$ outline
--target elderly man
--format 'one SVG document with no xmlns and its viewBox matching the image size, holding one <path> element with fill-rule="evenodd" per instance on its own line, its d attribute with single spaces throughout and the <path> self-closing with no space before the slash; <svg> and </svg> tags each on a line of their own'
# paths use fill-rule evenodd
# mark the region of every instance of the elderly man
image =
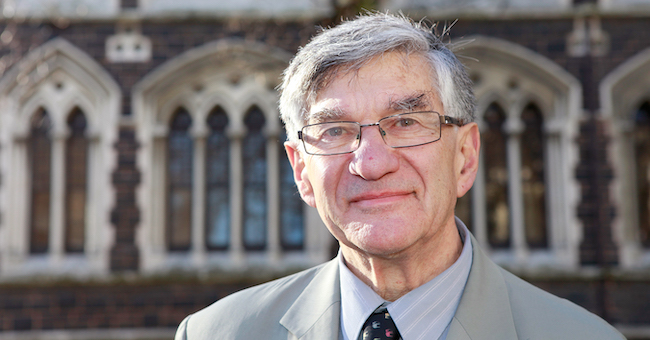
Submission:
<svg viewBox="0 0 650 340">
<path fill-rule="evenodd" d="M 320 33 L 298 53 L 285 72 L 280 107 L 289 138 L 285 146 L 302 199 L 316 209 L 341 248 L 337 259 L 306 271 L 234 294 L 183 320 L 175 339 L 449 339 L 623 339 L 613 327 L 578 306 L 537 289 L 498 267 L 485 256 L 463 223 L 454 216 L 455 201 L 470 189 L 477 173 L 480 142 L 470 81 L 461 63 L 430 29 L 398 15 L 368 14 Z"/>
</svg>

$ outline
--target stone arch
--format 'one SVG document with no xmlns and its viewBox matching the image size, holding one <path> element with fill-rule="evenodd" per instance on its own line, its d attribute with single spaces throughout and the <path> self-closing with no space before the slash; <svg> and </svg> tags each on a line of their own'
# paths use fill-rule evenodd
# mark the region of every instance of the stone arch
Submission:
<svg viewBox="0 0 650 340">
<path fill-rule="evenodd" d="M 205 177 L 204 169 L 205 139 L 209 131 L 206 119 L 211 110 L 217 106 L 223 108 L 229 119 L 226 133 L 230 141 L 231 164 L 230 169 L 231 232 L 230 247 L 224 252 L 210 252 L 204 247 L 203 231 L 206 208 L 201 203 L 192 216 L 193 246 L 189 254 L 177 257 L 191 266 L 202 267 L 205 260 L 215 264 L 215 258 L 222 257 L 221 266 L 245 269 L 247 256 L 241 241 L 242 219 L 242 181 L 243 171 L 241 163 L 242 141 L 245 137 L 244 115 L 250 107 L 257 106 L 265 114 L 267 125 L 263 131 L 269 136 L 277 136 L 280 128 L 277 109 L 278 94 L 275 89 L 279 84 L 282 73 L 292 56 L 284 51 L 260 43 L 229 39 L 214 42 L 192 49 L 165 63 L 146 76 L 133 89 L 133 111 L 141 147 L 138 160 L 142 170 L 142 182 L 138 190 L 138 204 L 142 210 L 138 239 L 142 252 L 142 268 L 146 271 L 168 270 L 178 262 L 164 248 L 164 232 L 156 227 L 162 223 L 165 195 L 159 183 L 164 180 L 164 174 L 159 171 L 166 151 L 163 146 L 167 131 L 163 124 L 168 114 L 179 104 L 187 108 L 196 125 L 192 127 L 195 149 L 194 170 L 197 186 L 194 194 L 197 202 L 206 202 L 201 190 Z M 268 246 L 264 255 L 271 268 L 282 264 L 281 259 L 282 255 L 277 234 L 278 211 L 274 206 L 269 206 L 268 221 L 269 225 Z M 267 138 L 269 187 L 268 194 L 270 198 L 279 194 L 278 158 L 282 157 L 271 144 L 277 138 Z M 320 245 L 318 238 L 314 238 L 307 247 L 313 256 L 309 260 L 326 256 L 326 247 Z M 270 205 L 278 204 L 277 199 L 268 199 Z"/>
<path fill-rule="evenodd" d="M 481 97 L 477 98 L 476 112 L 480 112 L 481 116 L 491 105 L 495 104 L 502 108 L 508 107 L 506 106 L 507 100 L 498 93 L 494 91 L 489 92 L 484 94 Z M 477 117 L 477 121 L 479 128 L 483 129 L 485 124 L 480 118 L 482 117 Z"/>
<path fill-rule="evenodd" d="M 121 99 L 121 91 L 119 86 L 107 71 L 86 53 L 62 38 L 55 38 L 32 51 L 6 73 L 0 80 L 0 94 L 3 98 L 3 103 L 11 108 L 8 112 L 22 113 L 21 109 L 27 107 L 27 102 L 36 97 L 40 97 L 50 106 L 61 105 L 60 111 L 64 112 L 78 106 L 87 111 L 93 127 L 115 123 L 119 116 L 119 107 Z M 111 133 L 116 134 L 116 130 Z"/>
<path fill-rule="evenodd" d="M 467 39 L 468 41 L 459 54 L 467 58 L 462 58 L 470 74 L 474 74 L 489 71 L 497 75 L 498 83 L 491 86 L 483 86 L 485 76 L 480 76 L 480 80 L 475 87 L 475 93 L 478 100 L 484 95 L 486 91 L 494 91 L 498 88 L 503 93 L 513 95 L 519 93 L 524 93 L 531 98 L 537 98 L 537 102 L 541 109 L 548 115 L 572 117 L 580 116 L 582 89 L 578 80 L 552 61 L 541 55 L 522 46 L 500 39 L 481 36 L 474 36 Z M 555 109 L 559 105 L 566 107 L 569 111 Z M 538 89 L 544 92 L 533 91 Z"/>
<path fill-rule="evenodd" d="M 614 169 L 615 175 L 611 183 L 610 190 L 617 212 L 613 222 L 613 235 L 618 246 L 620 265 L 627 268 L 650 265 L 650 249 L 643 248 L 640 241 L 639 230 L 637 188 L 635 162 L 633 134 L 635 124 L 634 119 L 635 113 L 644 102 L 650 101 L 650 48 L 640 52 L 610 72 L 600 83 L 599 90 L 601 105 L 600 118 L 609 123 L 611 142 L 608 146 L 608 157 Z"/>
<path fill-rule="evenodd" d="M 121 98 L 121 90 L 112 77 L 90 56 L 64 39 L 56 38 L 31 51 L 0 79 L 0 105 L 3 109 L 0 115 L 0 149 L 7 151 L 0 153 L 0 171 L 7 184 L 0 189 L 0 210 L 4 215 L 0 239 L 2 251 L 0 269 L 4 274 L 11 275 L 23 271 L 28 267 L 35 271 L 56 275 L 106 274 L 112 233 L 110 214 L 114 198 L 114 190 L 111 184 L 111 172 L 115 165 L 116 157 L 112 147 L 117 135 Z M 93 156 L 88 168 L 89 182 L 87 207 L 92 213 L 88 219 L 86 245 L 83 259 L 74 259 L 63 252 L 62 243 L 63 227 L 62 204 L 53 203 L 52 231 L 56 234 L 47 259 L 42 266 L 29 265 L 30 257 L 27 251 L 28 196 L 26 192 L 29 185 L 25 139 L 29 132 L 29 118 L 40 106 L 51 115 L 55 150 L 52 158 L 53 202 L 63 201 L 63 185 L 54 183 L 64 182 L 63 145 L 67 131 L 67 116 L 76 106 L 83 111 L 88 122 L 88 135 L 91 139 L 90 151 Z M 66 272 L 71 268 L 69 260 L 79 264 L 74 272 Z"/>
<path fill-rule="evenodd" d="M 579 259 L 580 225 L 577 216 L 577 207 L 579 196 L 579 187 L 572 173 L 578 161 L 578 147 L 574 142 L 581 113 L 581 86 L 578 80 L 552 61 L 543 56 L 514 43 L 492 37 L 476 36 L 468 38 L 459 54 L 475 83 L 474 87 L 477 100 L 477 118 L 480 125 L 483 112 L 493 102 L 498 103 L 506 113 L 505 133 L 509 135 L 507 154 L 513 158 L 509 163 L 513 169 L 511 184 L 512 197 L 516 197 L 519 174 L 517 168 L 519 153 L 519 136 L 523 130 L 523 124 L 520 118 L 523 108 L 532 103 L 540 109 L 544 118 L 544 130 L 547 137 L 546 147 L 548 152 L 545 158 L 548 188 L 547 200 L 547 228 L 551 235 L 547 251 L 533 251 L 526 246 L 522 230 L 523 219 L 521 215 L 523 204 L 520 199 L 511 200 L 512 219 L 513 245 L 509 251 L 492 253 L 496 260 L 505 265 L 521 269 L 544 265 L 572 268 L 578 265 Z M 474 220 L 485 221 L 486 213 L 479 199 L 474 199 Z M 483 177 L 479 175 L 474 187 L 476 195 L 484 194 L 481 184 Z M 477 236 L 483 244 L 487 244 L 484 233 L 477 230 Z"/>
</svg>

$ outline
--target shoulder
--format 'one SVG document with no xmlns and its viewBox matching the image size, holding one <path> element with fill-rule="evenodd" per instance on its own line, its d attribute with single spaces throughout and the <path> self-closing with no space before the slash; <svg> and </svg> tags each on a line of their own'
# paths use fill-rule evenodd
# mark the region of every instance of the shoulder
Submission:
<svg viewBox="0 0 650 340">
<path fill-rule="evenodd" d="M 560 298 L 534 286 L 503 269 L 501 269 L 507 288 L 515 325 L 519 338 L 556 338 L 589 339 L 625 339 L 622 335 L 613 327 L 599 317 L 583 308 L 565 299 Z"/>
<path fill-rule="evenodd" d="M 323 268 L 327 263 L 292 275 L 239 291 L 223 298 L 209 306 L 187 317 L 180 325 L 176 335 L 176 340 L 183 339 L 204 339 L 213 338 L 215 334 L 230 335 L 241 337 L 247 334 L 252 336 L 278 334 L 285 332 L 279 321 L 303 290 Z"/>
<path fill-rule="evenodd" d="M 625 339 L 618 331 L 598 316 L 571 302 L 553 295 L 519 278 L 496 264 L 481 250 L 476 240 L 472 235 L 473 261 L 468 280 L 456 314 L 458 322 L 462 329 L 458 330 L 459 335 L 464 332 L 473 336 L 484 338 L 484 329 L 489 329 L 494 339 L 516 338 L 525 339 Z"/>
<path fill-rule="evenodd" d="M 268 306 L 272 306 L 274 310 L 282 310 L 286 306 L 290 305 L 302 293 L 302 289 L 307 286 L 326 264 L 323 264 L 282 278 L 239 291 L 223 298 L 198 313 L 209 315 L 233 308 L 244 312 L 254 310 L 256 314 L 260 309 Z M 232 315 L 231 310 L 227 314 Z"/>
</svg>

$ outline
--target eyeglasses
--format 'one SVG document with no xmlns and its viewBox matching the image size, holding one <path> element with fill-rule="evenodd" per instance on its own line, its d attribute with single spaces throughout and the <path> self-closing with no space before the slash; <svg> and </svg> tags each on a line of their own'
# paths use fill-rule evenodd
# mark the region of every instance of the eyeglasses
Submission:
<svg viewBox="0 0 650 340">
<path fill-rule="evenodd" d="M 327 122 L 308 125 L 304 126 L 298 133 L 298 138 L 302 140 L 306 152 L 311 155 L 336 155 L 354 152 L 359 147 L 363 127 L 377 126 L 385 143 L 392 148 L 402 148 L 423 145 L 438 141 L 441 137 L 441 126 L 446 123 L 461 126 L 465 123 L 460 119 L 447 116 L 431 111 L 411 112 L 387 116 L 375 123 L 369 124 L 362 124 L 350 121 Z"/>
</svg>

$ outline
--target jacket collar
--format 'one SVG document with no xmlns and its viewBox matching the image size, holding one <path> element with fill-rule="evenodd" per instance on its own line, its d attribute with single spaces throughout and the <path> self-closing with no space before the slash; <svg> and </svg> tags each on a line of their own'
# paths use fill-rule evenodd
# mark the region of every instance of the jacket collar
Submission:
<svg viewBox="0 0 650 340">
<path fill-rule="evenodd" d="M 302 339 L 306 340 L 311 339 L 317 340 L 330 339 L 338 339 L 340 331 L 340 290 L 338 260 L 334 259 L 321 267 L 310 282 L 281 319 L 280 323 L 291 333 L 298 339 Z"/>
<path fill-rule="evenodd" d="M 516 339 L 517 335 L 514 320 L 510 306 L 510 302 L 506 284 L 500 268 L 486 256 L 480 248 L 475 238 L 471 235 L 471 240 L 473 248 L 473 261 L 468 280 L 455 315 L 451 322 L 447 339 Z"/>
<path fill-rule="evenodd" d="M 517 335 L 505 281 L 500 268 L 487 257 L 480 248 L 475 238 L 471 236 L 473 251 L 472 265 L 468 280 L 455 315 L 451 322 L 447 338 L 456 340 L 485 339 L 516 339 Z M 338 339 L 340 335 L 340 287 L 338 261 L 334 259 L 321 267 L 307 286 L 281 319 L 280 323 L 292 334 L 298 339 L 307 340 L 321 340 Z"/>
</svg>

